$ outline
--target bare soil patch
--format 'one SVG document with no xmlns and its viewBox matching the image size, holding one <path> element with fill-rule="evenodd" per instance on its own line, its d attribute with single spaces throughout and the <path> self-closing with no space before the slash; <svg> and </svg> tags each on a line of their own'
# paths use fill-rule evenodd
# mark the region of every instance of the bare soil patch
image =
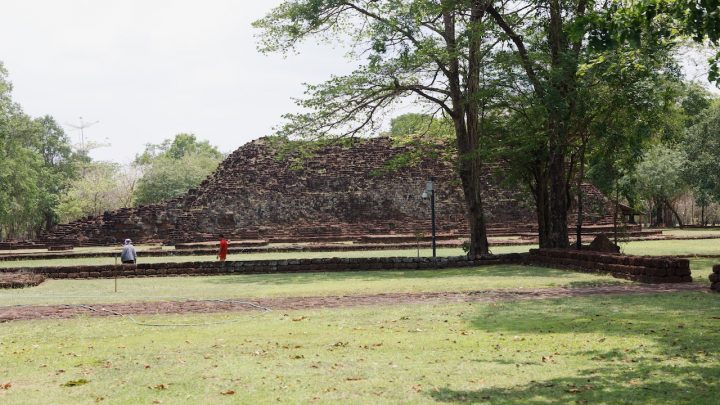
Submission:
<svg viewBox="0 0 720 405">
<path fill-rule="evenodd" d="M 249 303 L 274 310 L 299 310 L 376 305 L 425 304 L 463 302 L 496 302 L 501 301 L 547 299 L 596 295 L 631 294 L 652 294 L 710 290 L 705 286 L 692 283 L 668 285 L 616 285 L 585 287 L 574 287 L 531 289 L 504 289 L 463 292 L 415 293 L 391 293 L 368 295 L 262 298 L 258 299 L 200 300 L 147 302 L 77 305 L 19 306 L 0 308 L 0 323 L 15 320 L 50 319 L 62 319 L 80 316 L 155 315 L 162 314 L 213 313 L 248 311 L 256 311 L 258 307 L 252 307 Z"/>
</svg>

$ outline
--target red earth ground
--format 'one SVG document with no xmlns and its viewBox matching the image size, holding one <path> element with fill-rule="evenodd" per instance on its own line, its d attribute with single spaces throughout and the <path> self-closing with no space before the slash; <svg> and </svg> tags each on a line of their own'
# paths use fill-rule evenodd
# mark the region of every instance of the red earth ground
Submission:
<svg viewBox="0 0 720 405">
<path fill-rule="evenodd" d="M 640 294 L 653 294 L 696 291 L 709 292 L 707 286 L 694 283 L 668 285 L 629 284 L 585 287 L 568 287 L 533 289 L 505 289 L 459 292 L 407 293 L 391 293 L 368 295 L 297 297 L 210 300 L 164 301 L 83 305 L 73 304 L 66 305 L 18 306 L 0 307 L 0 323 L 17 320 L 48 319 L 63 319 L 81 316 L 121 316 L 196 313 L 216 313 L 244 311 L 316 309 L 376 305 L 457 303 L 468 302 L 494 302 L 503 301 L 548 299 L 597 295 Z"/>
</svg>

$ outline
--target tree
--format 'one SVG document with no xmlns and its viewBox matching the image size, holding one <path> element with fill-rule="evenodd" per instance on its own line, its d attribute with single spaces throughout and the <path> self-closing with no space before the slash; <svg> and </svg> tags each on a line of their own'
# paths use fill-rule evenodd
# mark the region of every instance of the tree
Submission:
<svg viewBox="0 0 720 405">
<path fill-rule="evenodd" d="M 57 212 L 60 196 L 77 172 L 75 165 L 76 156 L 71 150 L 68 138 L 51 116 L 33 119 L 24 113 L 19 105 L 13 102 L 11 96 L 12 87 L 7 78 L 7 73 L 0 63 L 0 238 L 28 238 L 57 224 Z"/>
<path fill-rule="evenodd" d="M 338 34 L 346 34 L 354 43 L 355 55 L 366 54 L 369 61 L 350 75 L 333 77 L 324 84 L 308 86 L 308 98 L 299 102 L 309 113 L 287 115 L 288 123 L 279 131 L 280 135 L 308 138 L 331 136 L 355 136 L 365 131 L 377 129 L 379 116 L 398 99 L 412 97 L 422 101 L 431 115 L 442 114 L 452 122 L 457 157 L 456 164 L 465 198 L 470 235 L 470 255 L 474 257 L 489 253 L 482 197 L 482 114 L 490 96 L 481 94 L 483 63 L 493 45 L 486 39 L 484 23 L 489 5 L 479 2 L 451 1 L 359 1 L 305 0 L 284 3 L 254 25 L 264 31 L 260 48 L 264 52 L 292 50 L 301 41 L 313 36 L 336 38 Z"/>
<path fill-rule="evenodd" d="M 642 197 L 651 202 L 656 214 L 656 224 L 671 225 L 672 220 L 664 215 L 664 211 L 670 211 L 676 218 L 681 227 L 683 225 L 682 220 L 673 207 L 673 200 L 684 192 L 686 188 L 683 178 L 683 170 L 687 157 L 683 151 L 670 148 L 661 144 L 656 144 L 646 152 L 642 161 L 638 165 L 633 175 L 633 181 Z"/>
<path fill-rule="evenodd" d="M 720 103 L 717 102 L 697 117 L 696 123 L 687 130 L 687 134 L 682 145 L 686 155 L 693 158 L 687 160 L 684 170 L 684 178 L 692 187 L 695 194 L 697 203 L 704 209 L 712 199 L 720 203 Z"/>
<path fill-rule="evenodd" d="M 390 129 L 386 135 L 395 140 L 400 140 L 421 138 L 442 139 L 451 140 L 454 133 L 451 121 L 446 119 L 439 119 L 428 114 L 408 113 L 393 118 L 390 123 Z"/>
<path fill-rule="evenodd" d="M 223 158 L 223 154 L 206 141 L 198 142 L 194 134 L 177 134 L 173 140 L 167 140 L 158 145 L 147 145 L 145 152 L 136 158 L 136 164 L 142 167 L 143 175 L 138 181 L 135 199 L 135 204 L 149 204 L 162 202 L 187 192 L 187 190 L 200 184 L 217 166 Z"/>
<path fill-rule="evenodd" d="M 59 220 L 64 223 L 76 220 L 84 217 L 102 215 L 104 212 L 131 206 L 136 176 L 134 168 L 124 168 L 120 164 L 111 162 L 92 162 L 84 165 L 83 174 L 76 178 L 60 199 L 58 209 Z"/>
</svg>

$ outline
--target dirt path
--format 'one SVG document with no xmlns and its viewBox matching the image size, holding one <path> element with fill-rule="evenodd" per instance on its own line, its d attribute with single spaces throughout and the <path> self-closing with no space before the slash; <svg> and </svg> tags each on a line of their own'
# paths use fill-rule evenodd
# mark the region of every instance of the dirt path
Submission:
<svg viewBox="0 0 720 405">
<path fill-rule="evenodd" d="M 369 295 L 302 297 L 255 298 L 247 299 L 168 301 L 99 304 L 0 307 L 0 323 L 16 320 L 47 319 L 62 319 L 80 316 L 99 316 L 142 315 L 194 313 L 215 313 L 237 311 L 258 311 L 258 306 L 278 310 L 314 309 L 377 305 L 450 303 L 457 302 L 492 302 L 514 300 L 548 299 L 594 295 L 639 294 L 650 294 L 695 291 L 709 291 L 708 286 L 695 283 L 656 285 L 630 284 L 595 287 L 526 289 L 506 289 L 460 292 L 410 293 L 392 293 Z"/>
</svg>

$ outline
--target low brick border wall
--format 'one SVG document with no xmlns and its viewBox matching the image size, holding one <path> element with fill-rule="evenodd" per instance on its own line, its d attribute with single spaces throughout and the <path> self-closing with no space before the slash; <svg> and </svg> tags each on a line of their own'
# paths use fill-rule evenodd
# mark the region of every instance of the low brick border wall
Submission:
<svg viewBox="0 0 720 405">
<path fill-rule="evenodd" d="M 45 281 L 46 277 L 40 274 L 35 274 L 24 272 L 0 272 L 0 289 L 11 289 L 31 287 L 36 286 Z"/>
<path fill-rule="evenodd" d="M 713 265 L 712 272 L 709 277 L 709 279 L 711 283 L 711 290 L 718 292 L 720 292 L 720 265 L 716 264 L 717 265 Z"/>
<path fill-rule="evenodd" d="M 689 259 L 673 257 L 647 256 L 634 256 L 596 252 L 583 250 L 561 249 L 531 249 L 527 260 L 527 264 L 539 265 L 549 267 L 562 267 L 586 272 L 609 273 L 614 277 L 646 283 L 669 283 L 692 282 Z"/>
<path fill-rule="evenodd" d="M 495 256 L 480 260 L 469 260 L 466 256 L 429 258 L 396 257 L 386 258 L 331 258 L 248 261 L 159 263 L 142 263 L 135 265 L 67 266 L 0 269 L 0 274 L 4 272 L 25 272 L 43 275 L 48 278 L 58 279 L 165 276 L 200 275 L 293 273 L 369 271 L 378 270 L 414 270 L 437 269 L 500 264 L 522 263 L 527 255 L 521 254 L 508 254 Z"/>
</svg>

